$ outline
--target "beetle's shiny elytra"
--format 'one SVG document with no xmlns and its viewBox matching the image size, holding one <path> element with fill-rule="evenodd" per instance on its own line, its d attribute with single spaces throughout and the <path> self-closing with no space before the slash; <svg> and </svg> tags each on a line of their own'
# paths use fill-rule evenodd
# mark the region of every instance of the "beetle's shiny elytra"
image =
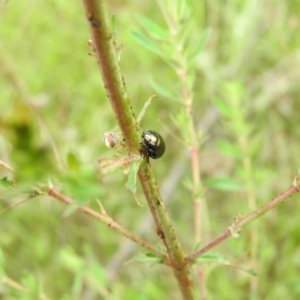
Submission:
<svg viewBox="0 0 300 300">
<path fill-rule="evenodd" d="M 142 144 L 147 155 L 152 158 L 155 159 L 159 158 L 164 154 L 165 150 L 165 143 L 161 135 L 155 131 L 151 130 L 147 130 L 142 133 Z"/>
</svg>

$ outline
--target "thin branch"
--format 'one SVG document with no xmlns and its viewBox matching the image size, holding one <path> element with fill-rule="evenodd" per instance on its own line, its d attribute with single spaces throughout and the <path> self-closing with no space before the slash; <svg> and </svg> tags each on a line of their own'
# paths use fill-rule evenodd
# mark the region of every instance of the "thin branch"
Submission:
<svg viewBox="0 0 300 300">
<path fill-rule="evenodd" d="M 7 170 L 12 173 L 14 173 L 14 171 L 12 167 L 8 164 L 5 162 L 1 160 L 0 161 L 0 167 L 1 167 Z"/>
<path fill-rule="evenodd" d="M 36 297 L 33 296 L 35 296 L 31 290 L 26 287 L 23 286 L 19 283 L 7 276 L 3 276 L 1 279 L 2 284 L 7 286 L 18 292 L 23 296 L 22 298 L 32 297 L 32 299 Z M 51 299 L 44 295 L 40 295 L 39 298 L 39 300 L 51 300 Z"/>
<path fill-rule="evenodd" d="M 129 231 L 117 223 L 111 218 L 107 215 L 102 213 L 103 214 L 98 213 L 86 206 L 78 206 L 77 210 L 103 223 L 114 230 L 117 231 L 131 240 L 136 243 L 148 250 L 154 254 L 158 257 L 161 258 L 164 263 L 166 263 L 167 257 L 161 252 L 149 244 L 145 241 L 139 238 L 134 235 Z M 74 200 L 62 194 L 58 191 L 51 187 L 48 191 L 48 195 L 68 205 L 73 204 Z"/>
<path fill-rule="evenodd" d="M 230 226 L 227 230 L 200 249 L 192 253 L 186 257 L 183 266 L 187 264 L 199 256 L 203 254 L 211 249 L 215 246 L 220 243 L 233 234 L 239 232 L 246 226 L 266 213 L 273 209 L 278 205 L 282 203 L 288 198 L 294 194 L 300 191 L 299 186 L 296 182 L 300 180 L 300 176 L 297 176 L 292 186 L 284 192 L 262 207 L 248 215 L 239 221 Z"/>
</svg>

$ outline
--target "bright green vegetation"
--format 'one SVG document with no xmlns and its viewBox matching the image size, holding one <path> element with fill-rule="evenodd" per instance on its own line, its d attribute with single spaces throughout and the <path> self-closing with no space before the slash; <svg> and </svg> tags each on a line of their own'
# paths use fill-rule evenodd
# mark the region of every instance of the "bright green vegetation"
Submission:
<svg viewBox="0 0 300 300">
<path fill-rule="evenodd" d="M 100 200 L 107 213 L 126 228 L 153 244 L 161 243 L 151 223 L 143 226 L 148 210 L 138 184 L 138 197 L 143 206 L 139 207 L 125 185 L 127 177 L 119 170 L 102 178 L 95 175 L 99 158 L 113 158 L 114 150 L 105 148 L 102 135 L 116 126 L 115 118 L 108 102 L 95 59 L 87 54 L 93 50 L 86 43 L 90 37 L 82 3 L 71 1 L 10 1 L 0 6 L 0 159 L 15 168 L 15 175 L 0 167 L 0 178 L 4 178 L 0 187 L 0 210 L 25 200 L 29 200 L 0 214 L 0 274 L 4 282 L 0 286 L 3 299 L 142 299 L 182 299 L 170 270 L 163 266 L 152 267 L 132 260 L 145 251 L 109 228 L 47 196 L 29 199 L 33 190 L 51 181 L 56 188 L 77 201 L 100 212 L 96 199 Z M 109 11 L 115 15 L 117 38 L 121 51 L 121 68 L 136 117 L 149 97 L 157 93 L 140 124 L 143 128 L 158 131 L 164 137 L 167 151 L 161 159 L 151 162 L 176 231 L 185 251 L 189 254 L 195 246 L 193 223 L 194 195 L 204 195 L 207 205 L 201 246 L 231 225 L 239 213 L 248 213 L 260 207 L 288 188 L 299 165 L 300 57 L 300 4 L 296 1 L 236 1 L 195 1 L 181 26 L 184 30 L 172 37 L 155 2 L 141 5 L 141 1 L 109 1 Z M 212 258 L 199 265 L 204 270 L 207 299 L 249 299 L 251 275 L 243 270 L 254 269 L 257 275 L 256 299 L 296 299 L 300 297 L 299 260 L 299 194 L 246 228 L 237 239 L 228 239 L 212 250 Z M 201 184 L 199 190 L 193 189 L 190 161 L 185 154 L 190 144 L 189 125 L 194 122 L 199 131 Z M 190 119 L 184 114 L 181 96 L 185 86 L 192 93 L 193 105 Z M 187 74 L 186 81 L 180 81 L 174 69 L 180 66 Z M 182 49 L 174 49 L 181 37 L 186 41 Z M 162 11 L 169 12 L 172 5 L 162 4 Z M 122 255 L 128 246 L 132 248 L 127 257 Z M 13 289 L 12 281 L 21 285 Z M 194 283 L 198 280 L 193 273 Z M 11 180 L 15 186 L 10 188 Z"/>
</svg>

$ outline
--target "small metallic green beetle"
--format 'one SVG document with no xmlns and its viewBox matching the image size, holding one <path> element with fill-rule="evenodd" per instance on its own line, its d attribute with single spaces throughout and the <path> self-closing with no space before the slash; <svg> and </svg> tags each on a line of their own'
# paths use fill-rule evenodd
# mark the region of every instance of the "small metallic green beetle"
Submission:
<svg viewBox="0 0 300 300">
<path fill-rule="evenodd" d="M 155 131 L 151 130 L 147 130 L 142 133 L 142 140 L 141 144 L 143 145 L 145 151 L 148 156 L 154 159 L 160 158 L 164 154 L 165 150 L 165 144 L 164 140 L 160 134 Z"/>
</svg>

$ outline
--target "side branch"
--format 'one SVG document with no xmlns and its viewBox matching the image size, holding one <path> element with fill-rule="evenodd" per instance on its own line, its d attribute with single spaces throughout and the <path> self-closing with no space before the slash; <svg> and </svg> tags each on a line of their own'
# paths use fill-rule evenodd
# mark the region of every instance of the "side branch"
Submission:
<svg viewBox="0 0 300 300">
<path fill-rule="evenodd" d="M 225 231 L 220 235 L 199 250 L 192 253 L 186 257 L 183 266 L 189 263 L 196 258 L 205 253 L 211 249 L 215 246 L 223 241 L 234 233 L 240 232 L 243 228 L 269 211 L 275 207 L 279 204 L 284 202 L 287 198 L 300 191 L 298 184 L 296 184 L 299 180 L 298 175 L 295 180 L 293 185 L 283 193 L 278 196 L 268 203 L 259 209 L 250 214 L 243 218 L 239 221 L 233 224 Z"/>
<path fill-rule="evenodd" d="M 120 225 L 107 215 L 103 213 L 100 214 L 86 206 L 79 206 L 77 209 L 81 212 L 103 223 L 114 230 L 119 232 L 134 242 L 138 244 L 149 251 L 154 254 L 158 257 L 162 259 L 163 263 L 167 263 L 167 256 L 162 253 L 152 246 L 145 241 L 137 237 Z M 68 205 L 73 204 L 74 200 L 62 194 L 58 191 L 51 187 L 48 191 L 48 195 Z"/>
</svg>

